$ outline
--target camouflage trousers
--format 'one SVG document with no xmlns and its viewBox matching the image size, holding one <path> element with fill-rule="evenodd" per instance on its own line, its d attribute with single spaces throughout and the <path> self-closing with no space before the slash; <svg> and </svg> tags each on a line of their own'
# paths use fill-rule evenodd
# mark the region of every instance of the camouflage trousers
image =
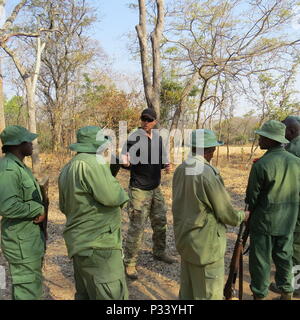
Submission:
<svg viewBox="0 0 300 320">
<path fill-rule="evenodd" d="M 128 266 L 135 266 L 137 261 L 139 249 L 140 249 L 143 239 L 145 224 L 149 215 L 149 217 L 153 231 L 152 241 L 153 239 L 153 254 L 158 256 L 164 253 L 166 246 L 166 227 L 167 223 L 166 216 L 166 208 L 164 199 L 160 189 L 160 187 L 152 190 L 142 190 L 137 188 L 129 187 L 129 196 L 130 200 L 128 206 L 128 210 L 130 222 L 124 251 L 125 255 L 124 263 Z"/>
</svg>

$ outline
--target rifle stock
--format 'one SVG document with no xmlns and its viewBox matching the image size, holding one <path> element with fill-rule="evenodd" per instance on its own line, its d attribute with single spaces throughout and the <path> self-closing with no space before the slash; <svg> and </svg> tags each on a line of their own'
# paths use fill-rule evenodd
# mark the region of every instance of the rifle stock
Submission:
<svg viewBox="0 0 300 320">
<path fill-rule="evenodd" d="M 116 155 L 112 154 L 111 156 L 111 160 L 110 169 L 113 176 L 116 177 L 121 167 L 119 156 L 118 158 Z"/>
<path fill-rule="evenodd" d="M 249 233 L 248 222 L 242 222 L 239 231 L 237 239 L 235 245 L 231 261 L 230 266 L 229 274 L 224 288 L 224 296 L 226 300 L 231 300 L 235 295 L 236 297 L 236 292 L 235 285 L 238 273 L 239 273 L 239 299 L 242 300 L 243 292 L 243 251 L 247 241 Z"/>
<path fill-rule="evenodd" d="M 40 188 L 43 199 L 42 200 L 45 210 L 45 217 L 44 221 L 40 224 L 41 229 L 44 235 L 45 241 L 45 251 L 46 249 L 46 242 L 48 239 L 47 227 L 48 221 L 48 217 L 49 199 L 48 195 L 49 183 L 49 177 L 44 177 L 46 178 L 41 179 L 39 183 Z"/>
</svg>

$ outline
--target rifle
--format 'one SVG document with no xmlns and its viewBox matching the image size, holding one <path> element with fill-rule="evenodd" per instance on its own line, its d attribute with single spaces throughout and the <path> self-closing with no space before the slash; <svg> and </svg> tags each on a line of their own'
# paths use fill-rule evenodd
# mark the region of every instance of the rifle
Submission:
<svg viewBox="0 0 300 320">
<path fill-rule="evenodd" d="M 44 177 L 44 178 L 40 180 L 39 184 L 42 196 L 42 202 L 44 206 L 45 210 L 45 217 L 44 221 L 40 224 L 40 227 L 44 235 L 45 241 L 45 251 L 46 249 L 46 242 L 48 239 L 47 229 L 48 219 L 49 198 L 48 196 L 49 182 L 49 177 Z"/>
<path fill-rule="evenodd" d="M 111 160 L 110 169 L 113 176 L 116 177 L 121 167 L 119 156 L 118 158 L 116 155 L 112 154 L 111 156 Z"/>
<path fill-rule="evenodd" d="M 224 295 L 226 300 L 232 300 L 236 295 L 236 291 L 235 287 L 236 279 L 239 272 L 239 299 L 242 300 L 243 298 L 243 256 L 244 252 L 243 251 L 247 241 L 249 234 L 249 221 L 241 223 L 237 239 L 235 245 L 230 265 L 230 269 L 229 273 L 224 289 Z"/>
</svg>

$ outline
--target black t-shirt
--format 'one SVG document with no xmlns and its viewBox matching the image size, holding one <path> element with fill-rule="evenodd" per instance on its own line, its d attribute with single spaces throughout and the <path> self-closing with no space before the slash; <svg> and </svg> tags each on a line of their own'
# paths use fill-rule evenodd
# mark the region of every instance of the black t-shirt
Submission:
<svg viewBox="0 0 300 320">
<path fill-rule="evenodd" d="M 143 129 L 138 129 L 130 135 L 122 150 L 122 154 L 126 154 L 128 151 L 130 158 L 130 166 L 129 168 L 131 173 L 130 182 L 130 186 L 144 190 L 152 190 L 156 188 L 160 185 L 161 177 L 161 169 L 165 168 L 165 164 L 168 163 L 166 153 L 162 143 L 162 139 L 157 130 L 152 130 L 152 138 L 149 138 Z"/>
</svg>

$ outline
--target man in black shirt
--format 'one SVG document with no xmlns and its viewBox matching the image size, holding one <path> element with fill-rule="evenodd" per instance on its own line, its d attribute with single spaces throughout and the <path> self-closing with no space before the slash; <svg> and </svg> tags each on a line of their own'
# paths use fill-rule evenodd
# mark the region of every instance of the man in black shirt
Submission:
<svg viewBox="0 0 300 320">
<path fill-rule="evenodd" d="M 141 127 L 130 135 L 127 142 L 123 148 L 122 155 L 123 167 L 129 167 L 131 174 L 129 188 L 129 195 L 130 199 L 129 206 L 129 216 L 130 222 L 125 247 L 125 263 L 127 276 L 132 279 L 137 279 L 137 274 L 136 265 L 139 249 L 142 243 L 145 223 L 149 215 L 153 232 L 153 255 L 155 259 L 163 261 L 170 264 L 174 262 L 174 259 L 166 255 L 165 251 L 166 247 L 166 228 L 167 224 L 166 213 L 166 207 L 163 196 L 160 189 L 161 175 L 161 170 L 165 169 L 167 173 L 170 171 L 170 166 L 163 146 L 162 139 L 159 134 L 158 130 L 153 130 L 157 122 L 155 110 L 150 109 L 145 109 L 141 115 Z"/>
</svg>

